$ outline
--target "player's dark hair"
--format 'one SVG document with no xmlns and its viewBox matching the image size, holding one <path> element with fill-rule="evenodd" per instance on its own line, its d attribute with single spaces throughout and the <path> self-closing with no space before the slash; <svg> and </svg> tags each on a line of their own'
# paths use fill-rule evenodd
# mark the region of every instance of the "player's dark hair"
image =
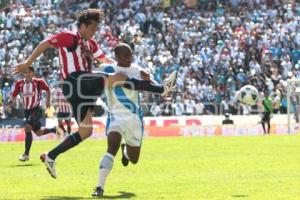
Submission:
<svg viewBox="0 0 300 200">
<path fill-rule="evenodd" d="M 124 43 L 119 43 L 115 48 L 114 50 L 115 54 L 115 55 L 119 55 L 123 53 L 128 52 L 132 53 L 132 49 L 131 48 L 128 44 Z"/>
<path fill-rule="evenodd" d="M 88 9 L 83 11 L 82 11 L 78 14 L 77 19 L 77 25 L 79 28 L 81 24 L 85 24 L 87 26 L 91 24 L 93 20 L 99 23 L 100 23 L 101 19 L 104 15 L 102 11 L 99 9 Z"/>
</svg>

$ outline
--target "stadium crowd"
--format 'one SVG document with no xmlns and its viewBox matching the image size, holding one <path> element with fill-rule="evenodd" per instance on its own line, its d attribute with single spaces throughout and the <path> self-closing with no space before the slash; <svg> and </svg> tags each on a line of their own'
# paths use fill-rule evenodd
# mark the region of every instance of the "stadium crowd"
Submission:
<svg viewBox="0 0 300 200">
<path fill-rule="evenodd" d="M 8 97 L 15 80 L 19 78 L 11 75 L 12 67 L 26 57 L 40 41 L 52 34 L 67 28 L 76 30 L 75 15 L 76 11 L 90 7 L 102 9 L 106 16 L 101 25 L 96 38 L 106 55 L 113 57 L 113 48 L 120 41 L 130 44 L 134 51 L 134 62 L 149 71 L 157 82 L 161 82 L 163 78 L 173 70 L 178 70 L 177 90 L 172 100 L 161 101 L 157 95 L 143 94 L 145 114 L 154 116 L 163 115 L 188 115 L 199 114 L 242 113 L 246 114 L 250 112 L 249 108 L 240 105 L 235 98 L 235 93 L 242 85 L 251 84 L 257 87 L 261 92 L 266 89 L 281 97 L 276 99 L 281 113 L 286 112 L 286 86 L 288 78 L 300 78 L 300 1 L 268 0 L 209 0 L 187 1 L 137 0 L 133 1 L 125 0 L 84 1 L 74 0 L 55 1 L 47 0 L 15 0 L 7 7 L 0 10 L 0 84 L 2 103 L 6 117 L 21 117 L 22 104 L 18 101 L 17 106 L 12 106 Z M 54 89 L 59 80 L 59 64 L 57 51 L 51 49 L 35 63 L 37 76 L 44 78 Z"/>
</svg>

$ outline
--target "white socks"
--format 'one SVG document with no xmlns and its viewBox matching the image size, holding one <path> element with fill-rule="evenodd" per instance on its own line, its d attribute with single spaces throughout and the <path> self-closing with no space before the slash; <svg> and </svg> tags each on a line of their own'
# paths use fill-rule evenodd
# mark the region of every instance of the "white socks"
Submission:
<svg viewBox="0 0 300 200">
<path fill-rule="evenodd" d="M 113 166 L 114 156 L 112 154 L 108 153 L 106 153 L 102 158 L 101 162 L 100 160 L 99 172 L 99 176 L 98 183 L 97 187 L 102 187 L 100 188 L 104 189 L 104 184 L 105 186 L 106 179 L 111 170 Z"/>
<path fill-rule="evenodd" d="M 127 146 L 125 144 L 124 148 L 124 152 L 123 152 L 126 158 L 129 160 L 129 157 L 127 151 Z"/>
</svg>

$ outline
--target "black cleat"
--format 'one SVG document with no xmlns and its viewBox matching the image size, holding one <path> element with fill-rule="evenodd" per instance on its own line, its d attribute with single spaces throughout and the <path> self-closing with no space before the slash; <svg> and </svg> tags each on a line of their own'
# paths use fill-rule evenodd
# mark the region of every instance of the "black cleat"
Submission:
<svg viewBox="0 0 300 200">
<path fill-rule="evenodd" d="M 123 144 L 125 143 L 121 144 L 122 152 L 122 157 L 121 161 L 123 166 L 126 167 L 129 163 L 129 161 L 124 154 L 124 152 L 125 144 Z"/>
<path fill-rule="evenodd" d="M 103 197 L 104 190 L 100 187 L 96 187 L 94 192 L 92 194 L 93 197 Z"/>
</svg>

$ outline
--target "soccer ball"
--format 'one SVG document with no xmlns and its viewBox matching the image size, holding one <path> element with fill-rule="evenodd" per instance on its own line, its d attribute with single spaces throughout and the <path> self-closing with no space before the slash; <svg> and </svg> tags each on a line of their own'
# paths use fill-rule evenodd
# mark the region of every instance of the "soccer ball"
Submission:
<svg viewBox="0 0 300 200">
<path fill-rule="evenodd" d="M 244 85 L 238 92 L 238 97 L 237 97 L 240 102 L 245 105 L 250 106 L 255 105 L 257 103 L 259 94 L 257 88 L 252 85 Z"/>
</svg>

